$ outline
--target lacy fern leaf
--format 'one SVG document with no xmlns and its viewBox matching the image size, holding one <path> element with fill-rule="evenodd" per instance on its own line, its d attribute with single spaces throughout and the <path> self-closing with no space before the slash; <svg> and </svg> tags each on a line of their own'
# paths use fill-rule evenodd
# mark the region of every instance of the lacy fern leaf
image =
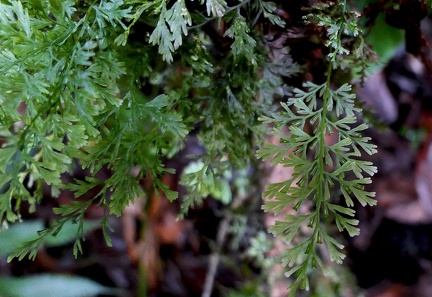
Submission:
<svg viewBox="0 0 432 297">
<path fill-rule="evenodd" d="M 345 256 L 342 251 L 344 246 L 332 236 L 331 228 L 325 223 L 331 215 L 339 231 L 347 231 L 350 236 L 359 235 L 358 220 L 354 219 L 355 212 L 352 208 L 356 199 L 362 206 L 375 204 L 374 193 L 366 191 L 364 187 L 372 181 L 368 178 L 378 170 L 369 162 L 358 160 L 362 153 L 372 154 L 376 153 L 376 146 L 370 143 L 368 137 L 363 137 L 360 133 L 367 128 L 367 124 L 358 124 L 356 114 L 362 111 L 354 105 L 355 95 L 350 84 L 345 84 L 334 90 L 330 84 L 332 69 L 337 68 L 336 57 L 351 54 L 343 45 L 342 32 L 354 38 L 360 34 L 356 23 L 347 12 L 346 1 L 340 1 L 333 7 L 325 5 L 319 9 L 328 9 L 328 14 L 314 16 L 319 25 L 327 27 L 330 40 L 325 44 L 329 47 L 327 81 L 321 85 L 306 81 L 302 89 L 294 89 L 294 96 L 282 105 L 284 111 L 271 117 L 261 117 L 262 122 L 274 124 L 273 134 L 281 138 L 279 146 L 268 144 L 257 152 L 257 156 L 265 160 L 272 159 L 272 164 L 277 163 L 294 169 L 293 177 L 285 182 L 268 185 L 263 195 L 267 201 L 262 209 L 278 214 L 285 209 L 291 209 L 299 213 L 286 215 L 284 220 L 279 220 L 269 230 L 276 236 L 281 236 L 288 246 L 283 258 L 282 263 L 291 267 L 286 276 L 294 275 L 296 279 L 290 286 L 290 296 L 294 296 L 299 286 L 304 289 L 309 287 L 308 273 L 311 268 L 319 267 L 323 268 L 322 261 L 317 251 L 318 247 L 326 247 L 331 260 L 341 264 Z M 336 135 L 336 142 L 330 145 L 326 139 L 327 135 Z M 340 187 L 345 206 L 339 204 L 340 198 L 335 195 Z"/>
</svg>

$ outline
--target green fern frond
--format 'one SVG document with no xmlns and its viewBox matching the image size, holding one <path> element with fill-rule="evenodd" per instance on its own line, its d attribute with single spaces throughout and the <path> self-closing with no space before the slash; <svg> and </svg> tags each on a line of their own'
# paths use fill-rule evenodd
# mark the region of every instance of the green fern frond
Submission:
<svg viewBox="0 0 432 297">
<path fill-rule="evenodd" d="M 262 122 L 275 124 L 273 134 L 281 138 L 280 145 L 268 144 L 257 151 L 257 157 L 294 169 L 293 177 L 285 182 L 268 185 L 262 197 L 267 199 L 263 209 L 279 215 L 284 209 L 298 213 L 286 215 L 283 220 L 278 221 L 269 229 L 273 234 L 282 238 L 288 244 L 282 263 L 290 268 L 286 275 L 295 275 L 295 280 L 290 287 L 290 296 L 294 296 L 299 286 L 306 290 L 309 285 L 308 274 L 311 268 L 323 267 L 322 262 L 317 250 L 319 246 L 325 246 L 330 256 L 330 260 L 341 264 L 345 256 L 342 250 L 344 246 L 335 239 L 325 222 L 331 215 L 339 232 L 346 231 L 351 236 L 359 235 L 358 220 L 354 219 L 355 212 L 352 208 L 356 199 L 362 206 L 375 204 L 374 193 L 365 190 L 365 185 L 370 184 L 370 177 L 377 171 L 371 162 L 358 160 L 362 153 L 372 154 L 376 153 L 376 146 L 369 143 L 370 138 L 361 136 L 361 132 L 367 128 L 367 124 L 359 124 L 356 116 L 361 110 L 354 105 L 355 97 L 351 85 L 345 84 L 334 90 L 330 84 L 332 70 L 337 67 L 337 57 L 348 55 L 352 52 L 344 47 L 342 34 L 355 38 L 360 34 L 356 21 L 349 12 L 345 1 L 339 1 L 333 6 L 324 6 L 319 9 L 328 10 L 328 14 L 313 15 L 310 19 L 327 28 L 329 38 L 325 46 L 329 46 L 327 81 L 319 85 L 306 81 L 302 90 L 294 89 L 294 96 L 282 105 L 284 111 L 272 117 L 261 118 Z M 335 204 L 339 197 L 334 197 L 339 187 L 346 205 Z M 334 144 L 327 144 L 326 136 L 335 134 L 338 138 Z M 284 126 L 288 126 L 288 134 L 284 136 L 286 130 Z"/>
</svg>

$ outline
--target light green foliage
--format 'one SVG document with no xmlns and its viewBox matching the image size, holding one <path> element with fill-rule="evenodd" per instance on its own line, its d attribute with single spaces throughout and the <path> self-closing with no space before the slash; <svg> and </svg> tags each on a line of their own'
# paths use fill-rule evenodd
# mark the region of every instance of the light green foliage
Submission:
<svg viewBox="0 0 432 297">
<path fill-rule="evenodd" d="M 364 187 L 371 182 L 370 176 L 378 170 L 369 162 L 360 160 L 362 152 L 373 155 L 376 151 L 375 145 L 369 143 L 370 138 L 362 136 L 361 132 L 367 129 L 367 125 L 357 123 L 356 113 L 362 111 L 354 105 L 355 96 L 349 84 L 345 84 L 334 90 L 331 84 L 331 71 L 338 65 L 337 58 L 352 54 L 350 50 L 343 45 L 342 33 L 356 39 L 359 33 L 355 19 L 345 13 L 348 9 L 346 2 L 342 1 L 332 7 L 325 6 L 319 7 L 329 15 L 314 15 L 311 19 L 318 21 L 318 25 L 326 27 L 329 39 L 326 44 L 329 48 L 327 81 L 320 85 L 308 82 L 303 85 L 304 90 L 295 89 L 293 97 L 286 103 L 282 103 L 283 111 L 275 116 L 261 118 L 262 122 L 275 125 L 273 133 L 280 138 L 280 145 L 267 144 L 257 152 L 258 157 L 265 159 L 272 159 L 272 163 L 294 168 L 293 176 L 286 181 L 268 185 L 263 195 L 268 199 L 264 207 L 265 211 L 272 212 L 276 215 L 291 207 L 296 213 L 285 215 L 285 219 L 277 222 L 269 229 L 273 234 L 280 237 L 290 246 L 285 252 L 282 262 L 291 268 L 285 275 L 295 275 L 296 279 L 290 287 L 290 296 L 295 296 L 298 287 L 309 289 L 308 274 L 311 268 L 319 267 L 326 270 L 318 251 L 319 247 L 324 246 L 327 250 L 331 260 L 341 264 L 345 256 L 341 250 L 345 247 L 333 237 L 331 228 L 323 222 L 330 217 L 334 220 L 339 231 L 347 231 L 350 236 L 359 235 L 358 220 L 354 219 L 354 197 L 363 206 L 375 204 L 374 193 L 366 191 Z M 336 139 L 333 143 L 329 143 L 330 135 Z M 339 196 L 337 189 L 341 192 L 342 200 Z"/>
<path fill-rule="evenodd" d="M 110 212 L 119 216 L 127 204 L 141 193 L 137 180 L 145 173 L 141 171 L 136 178 L 128 174 L 135 165 L 141 165 L 156 176 L 166 172 L 156 150 L 152 150 L 153 143 L 165 142 L 156 147 L 160 149 L 171 148 L 165 144 L 188 133 L 180 115 L 171 110 L 172 104 L 162 96 L 149 101 L 142 97 L 125 71 L 126 57 L 120 55 L 113 43 L 118 31 L 127 28 L 123 22 L 131 18 L 131 7 L 120 1 L 102 1 L 85 9 L 74 7 L 74 3 L 69 1 L 28 1 L 24 9 L 20 1 L 11 1 L 12 5 L 0 4 L 2 11 L 0 70 L 4 78 L 1 83 L 2 91 L 0 121 L 3 135 L 6 141 L 0 154 L 4 163 L 0 182 L 1 194 L 0 219 L 4 224 L 18 220 L 20 202 L 25 198 L 33 209 L 42 197 L 42 181 L 51 186 L 54 193 L 63 188 L 75 191 L 76 197 L 99 185 L 103 186 L 97 195 L 85 202 L 77 201 L 70 205 L 61 206 L 53 211 L 63 217 L 51 227 L 40 234 L 41 238 L 47 235 L 55 235 L 67 220 L 74 219 L 81 226 L 86 211 L 93 201 L 108 206 Z M 100 181 L 94 177 L 64 185 L 61 178 L 64 173 L 73 171 L 73 159 L 78 160 L 83 168 L 88 168 L 93 176 L 106 165 L 114 173 L 108 180 Z M 36 241 L 13 254 L 23 256 L 29 251 L 33 257 L 40 242 Z M 81 249 L 82 228 L 79 228 L 78 237 L 74 250 L 76 255 Z M 120 92 L 125 82 L 132 88 L 127 92 Z M 32 194 L 27 190 L 32 187 L 36 189 Z M 174 195 L 167 188 L 168 196 Z"/>
<path fill-rule="evenodd" d="M 229 182 L 219 180 L 226 172 L 249 166 L 254 160 L 255 143 L 262 142 L 265 131 L 258 123 L 258 116 L 270 114 L 272 109 L 271 90 L 284 87 L 279 75 L 296 73 L 298 69 L 289 58 L 276 62 L 268 60 L 260 36 L 242 9 L 277 20 L 271 13 L 277 7 L 269 2 L 245 0 L 230 8 L 224 1 L 205 1 L 208 18 L 202 16 L 200 9 L 188 11 L 188 1 L 181 0 L 170 3 L 163 1 L 104 0 L 93 3 L 72 1 L 32 0 L 24 2 L 12 0 L 0 3 L 0 70 L 2 77 L 0 84 L 0 133 L 3 143 L 0 153 L 0 221 L 4 227 L 20 219 L 20 205 L 26 200 L 33 212 L 43 197 L 42 184 L 49 185 L 54 196 L 67 189 L 80 199 L 53 209 L 59 219 L 33 239 L 14 252 L 11 257 L 35 256 L 44 239 L 57 234 L 67 221 L 73 220 L 78 226 L 74 254 L 80 253 L 84 218 L 89 205 L 98 204 L 114 215 L 120 215 L 129 202 L 144 195 L 139 179 L 151 178 L 155 189 L 163 191 L 171 201 L 178 195 L 161 182 L 160 176 L 174 173 L 173 169 L 165 168 L 164 159 L 178 153 L 190 131 L 199 125 L 198 137 L 206 153 L 196 157 L 203 169 L 185 173 L 182 183 L 192 192 L 184 198 L 183 213 L 192 205 L 209 194 L 225 196 Z M 231 53 L 223 60 L 209 54 L 209 50 L 217 51 L 214 41 L 200 29 L 203 25 L 221 18 L 229 24 L 226 36 L 232 39 Z M 68 176 L 80 167 L 88 174 L 85 178 L 68 181 Z M 112 174 L 107 178 L 99 178 L 97 173 L 109 169 Z M 102 226 L 105 236 L 109 227 L 107 218 L 103 218 Z"/>
<path fill-rule="evenodd" d="M 188 31 L 187 26 L 192 24 L 192 21 L 184 0 L 178 0 L 168 11 L 164 3 L 157 25 L 155 29 L 150 37 L 149 42 L 153 44 L 159 44 L 159 52 L 168 63 L 173 61 L 172 53 L 182 45 L 182 35 L 187 35 Z"/>
<path fill-rule="evenodd" d="M 298 285 L 307 288 L 309 267 L 324 266 L 315 249 L 322 243 L 327 248 L 333 261 L 343 260 L 342 246 L 322 219 L 332 215 L 340 232 L 346 230 L 352 236 L 358 234 L 353 208 L 354 197 L 363 205 L 374 205 L 373 194 L 363 189 L 376 169 L 368 162 L 359 160 L 362 151 L 372 154 L 376 150 L 361 133 L 368 126 L 357 123 L 354 96 L 348 83 L 335 89 L 331 85 L 332 69 L 347 67 L 346 61 L 356 61 L 359 68 L 366 64 L 365 54 L 368 50 L 363 41 L 356 17 L 343 1 L 317 8 L 318 12 L 307 19 L 326 28 L 329 48 L 327 82 L 323 84 L 306 83 L 303 90 L 295 89 L 293 98 L 282 104 L 283 112 L 276 112 L 273 96 L 284 97 L 289 90 L 282 80 L 299 72 L 300 68 L 292 61 L 288 48 L 277 48 L 276 59 L 262 35 L 271 24 L 283 27 L 285 22 L 275 14 L 276 4 L 261 0 L 234 1 L 231 7 L 224 0 L 178 1 L 126 0 L 79 1 L 33 0 L 23 1 L 12 0 L 0 2 L 0 131 L 2 146 L 0 153 L 0 220 L 3 227 L 20 219 L 20 208 L 25 200 L 33 212 L 43 198 L 42 185 L 48 185 L 54 197 L 62 191 L 71 191 L 77 200 L 53 210 L 58 220 L 14 252 L 10 258 L 34 257 L 45 239 L 56 235 L 69 220 L 77 224 L 77 239 L 74 245 L 74 254 L 81 252 L 85 214 L 89 207 L 96 204 L 107 209 L 107 213 L 119 216 L 130 202 L 145 195 L 139 180 L 150 178 L 157 194 L 161 189 L 171 201 L 178 195 L 161 182 L 161 176 L 175 172 L 165 166 L 165 160 L 179 153 L 192 130 L 204 150 L 182 174 L 181 183 L 189 192 L 183 198 L 181 216 L 185 215 L 190 207 L 210 194 L 229 203 L 229 183 L 226 174 L 254 165 L 256 148 L 261 159 L 273 158 L 272 163 L 295 168 L 293 179 L 268 186 L 263 196 L 270 198 L 264 209 L 278 214 L 286 207 L 310 206 L 305 213 L 290 214 L 270 230 L 291 245 L 283 260 L 297 277 L 291 289 L 293 296 Z M 259 117 L 266 124 L 275 124 L 274 133 L 281 137 L 281 145 L 263 144 L 269 128 L 258 121 Z M 105 216 L 101 222 L 106 241 L 110 245 L 108 220 Z M 87 176 L 74 180 L 69 178 L 79 167 Z M 229 41 L 227 46 L 210 34 L 212 30 Z M 336 144 L 327 144 L 327 134 L 336 134 Z M 342 195 L 342 203 L 332 197 L 339 187 Z M 112 172 L 107 178 L 100 177 L 99 172 Z M 260 26 L 255 26 L 262 16 L 267 20 Z M 259 241 L 255 241 L 255 252 L 259 252 Z M 305 233 L 300 242 L 296 239 L 300 233 Z M 284 135 L 287 126 L 291 135 Z"/>
<path fill-rule="evenodd" d="M 199 2 L 204 3 L 205 1 L 206 5 L 207 13 L 209 16 L 222 17 L 224 16 L 226 9 L 227 4 L 226 3 L 224 0 L 202 0 Z"/>
</svg>

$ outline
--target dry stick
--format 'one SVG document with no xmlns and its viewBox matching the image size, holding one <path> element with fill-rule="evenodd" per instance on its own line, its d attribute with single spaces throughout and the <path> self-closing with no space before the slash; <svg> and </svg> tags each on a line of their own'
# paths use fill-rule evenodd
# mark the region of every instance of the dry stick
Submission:
<svg viewBox="0 0 432 297">
<path fill-rule="evenodd" d="M 214 251 L 210 257 L 210 259 L 203 290 L 201 297 L 211 297 L 218 264 L 220 259 L 220 255 L 218 251 Z M 229 225 L 232 219 L 232 215 L 230 211 L 225 213 L 225 214 L 223 219 L 220 224 L 218 228 L 218 232 L 216 238 L 216 243 L 219 251 L 225 240 L 227 233 Z M 240 206 L 241 202 L 247 197 L 245 196 L 238 197 L 234 198 L 231 208 L 234 209 Z"/>
<path fill-rule="evenodd" d="M 204 286 L 203 292 L 201 297 L 210 297 L 212 292 L 213 288 L 214 281 L 220 257 L 219 251 L 214 251 L 210 257 L 209 265 Z M 230 214 L 224 216 L 224 218 L 220 224 L 217 235 L 216 239 L 217 247 L 221 247 L 224 241 L 230 221 L 232 216 Z"/>
</svg>

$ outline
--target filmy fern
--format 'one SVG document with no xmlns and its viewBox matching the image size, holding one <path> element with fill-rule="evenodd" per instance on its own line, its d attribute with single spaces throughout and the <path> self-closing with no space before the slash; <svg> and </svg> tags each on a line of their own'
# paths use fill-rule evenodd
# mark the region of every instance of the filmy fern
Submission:
<svg viewBox="0 0 432 297">
<path fill-rule="evenodd" d="M 229 8 L 225 1 L 209 0 L 198 3 L 182 0 L 172 2 L 160 1 L 106 0 L 89 3 L 85 1 L 22 1 L 12 0 L 0 2 L 0 71 L 2 75 L 0 101 L 0 221 L 3 227 L 20 220 L 20 208 L 26 202 L 32 212 L 46 195 L 42 189 L 47 186 L 55 198 L 62 191 L 71 191 L 76 199 L 69 205 L 61 205 L 53 210 L 57 218 L 40 234 L 40 238 L 27 243 L 10 256 L 21 258 L 28 255 L 33 259 L 44 237 L 56 235 L 66 221 L 72 220 L 81 226 L 89 206 L 96 204 L 106 208 L 107 214 L 120 215 L 129 202 L 144 195 L 140 180 L 151 178 L 155 192 L 162 190 L 170 201 L 178 195 L 161 182 L 160 176 L 175 172 L 165 167 L 164 160 L 178 153 L 190 131 L 199 126 L 198 138 L 206 153 L 197 157 L 197 163 L 202 165 L 201 170 L 186 172 L 182 181 L 192 192 L 184 198 L 183 213 L 209 193 L 219 192 L 225 185 L 217 180 L 227 170 L 246 167 L 253 161 L 255 144 L 265 133 L 257 119 L 271 110 L 271 89 L 281 87 L 282 81 L 273 77 L 283 73 L 267 57 L 260 34 L 253 26 L 249 13 L 269 18 L 274 23 L 282 24 L 279 17 L 272 14 L 277 6 L 262 0 L 239 1 Z M 232 39 L 227 57 L 220 59 L 210 54 L 212 49 L 217 54 L 219 44 L 201 29 L 205 24 L 217 20 L 226 22 L 225 38 Z M 81 251 L 82 228 L 78 228 L 74 252 L 76 256 Z M 80 167 L 85 176 L 79 179 L 69 177 Z M 110 228 L 105 216 L 101 223 L 105 235 Z M 197 182 L 210 187 L 206 190 L 193 189 Z M 99 178 L 99 172 L 109 170 L 108 178 Z M 294 65 L 290 59 L 284 59 L 286 68 Z M 259 100 L 257 92 L 267 97 Z"/>
<path fill-rule="evenodd" d="M 270 231 L 294 245 L 288 249 L 283 261 L 297 277 L 290 290 L 293 296 L 298 285 L 308 288 L 308 267 L 324 266 L 316 251 L 317 245 L 324 243 L 333 261 L 343 260 L 342 245 L 333 238 L 322 218 L 332 214 L 339 230 L 345 230 L 352 236 L 358 234 L 353 208 L 353 196 L 363 205 L 374 205 L 373 194 L 363 190 L 376 170 L 371 163 L 359 160 L 362 151 L 372 154 L 376 150 L 361 133 L 368 126 L 357 123 L 353 92 L 348 83 L 334 90 L 331 85 L 331 72 L 353 55 L 360 61 L 365 49 L 355 14 L 349 11 L 345 1 L 318 7 L 321 12 L 307 19 L 327 28 L 329 49 L 327 81 L 323 84 L 306 83 L 303 90 L 295 89 L 293 98 L 282 104 L 283 112 L 273 116 L 272 95 L 286 95 L 286 87 L 281 78 L 298 72 L 299 68 L 291 59 L 287 48 L 278 49 L 277 59 L 270 61 L 264 44 L 262 26 L 285 26 L 283 19 L 275 13 L 277 4 L 262 0 L 234 1 L 231 7 L 224 0 L 170 1 L 101 0 L 90 4 L 86 1 L 10 0 L 0 2 L 0 134 L 2 146 L 0 153 L 0 221 L 3 226 L 20 220 L 20 206 L 26 201 L 33 211 L 43 198 L 43 186 L 48 185 L 54 197 L 67 190 L 80 199 L 52 210 L 58 217 L 39 237 L 14 252 L 11 258 L 35 257 L 44 237 L 56 235 L 67 220 L 72 220 L 81 226 L 87 209 L 94 204 L 106 207 L 108 213 L 120 215 L 128 203 L 144 194 L 139 180 L 150 178 L 156 191 L 162 190 L 171 201 L 178 195 L 161 182 L 160 176 L 175 173 L 164 165 L 164 160 L 178 153 L 190 131 L 194 131 L 206 152 L 196 157 L 197 167 L 184 173 L 181 182 L 191 192 L 183 199 L 182 216 L 194 204 L 212 192 L 221 192 L 228 183 L 220 179 L 224 173 L 250 166 L 254 161 L 254 153 L 266 134 L 266 127 L 257 121 L 275 125 L 274 133 L 281 137 L 281 146 L 267 145 L 257 153 L 259 157 L 294 168 L 295 174 L 288 181 L 268 186 L 264 196 L 269 198 L 264 210 L 279 213 L 289 205 L 298 211 L 302 205 L 310 205 L 310 211 L 287 216 L 285 221 L 277 222 Z M 220 29 L 222 23 L 225 28 L 220 38 L 229 39 L 227 47 L 201 28 Z M 87 175 L 79 180 L 66 180 L 79 166 Z M 74 248 L 75 255 L 81 251 L 82 227 L 79 227 Z M 345 207 L 332 198 L 336 189 L 340 189 Z M 110 227 L 106 215 L 102 220 L 104 235 Z M 332 134 L 337 136 L 337 143 L 328 143 L 325 136 Z M 107 179 L 97 178 L 101 170 L 112 172 Z M 299 243 L 296 236 L 301 232 L 306 234 Z M 261 26 L 255 26 L 262 17 L 266 19 Z M 289 126 L 289 136 L 285 134 L 285 126 Z M 305 232 L 303 225 L 311 227 Z"/>
<path fill-rule="evenodd" d="M 357 26 L 356 19 L 348 11 L 346 1 L 339 1 L 332 7 L 318 7 L 328 12 L 315 18 L 319 25 L 327 28 L 328 40 L 326 44 L 329 49 L 327 80 L 322 85 L 308 82 L 303 85 L 303 90 L 295 89 L 293 97 L 286 103 L 282 103 L 283 111 L 278 115 L 260 118 L 264 123 L 275 125 L 273 133 L 280 138 L 280 145 L 267 144 L 256 154 L 265 160 L 272 159 L 271 164 L 280 164 L 294 169 L 292 177 L 286 181 L 268 185 L 263 195 L 267 200 L 263 209 L 276 215 L 287 209 L 294 209 L 294 214 L 290 211 L 283 220 L 278 221 L 269 230 L 276 236 L 280 236 L 289 246 L 282 259 L 283 264 L 290 267 L 287 276 L 295 275 L 295 280 L 290 287 L 290 296 L 294 296 L 298 287 L 309 289 L 308 274 L 311 268 L 319 267 L 325 270 L 325 266 L 319 254 L 318 248 L 323 245 L 327 250 L 331 260 L 341 263 L 345 256 L 341 250 L 345 247 L 333 237 L 331 226 L 322 222 L 332 216 L 339 231 L 347 231 L 350 236 L 359 235 L 358 222 L 355 218 L 354 203 L 353 198 L 357 199 L 363 206 L 375 204 L 374 193 L 365 190 L 365 186 L 371 183 L 370 177 L 377 171 L 371 162 L 359 160 L 363 151 L 373 155 L 376 151 L 376 146 L 368 142 L 371 138 L 362 136 L 361 132 L 367 129 L 367 125 L 358 123 L 356 115 L 361 110 L 354 105 L 355 95 L 350 84 L 345 84 L 334 90 L 331 82 L 332 70 L 338 66 L 338 58 L 351 54 L 351 50 L 344 46 L 346 38 L 356 38 L 361 33 Z M 333 143 L 326 138 L 333 135 L 337 140 Z"/>
</svg>

